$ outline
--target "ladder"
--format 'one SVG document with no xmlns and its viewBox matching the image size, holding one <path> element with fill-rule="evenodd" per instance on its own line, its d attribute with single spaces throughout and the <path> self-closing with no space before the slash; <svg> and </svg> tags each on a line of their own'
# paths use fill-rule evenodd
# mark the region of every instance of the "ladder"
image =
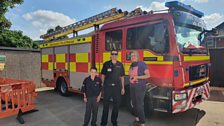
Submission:
<svg viewBox="0 0 224 126">
<path fill-rule="evenodd" d="M 62 28 L 60 28 L 56 30 L 52 31 L 40 36 L 40 37 L 44 39 L 45 42 L 53 40 L 67 35 L 73 33 L 73 36 L 78 35 L 78 31 L 84 30 L 89 28 L 91 27 L 95 27 L 95 30 L 97 30 L 99 29 L 99 25 L 104 23 L 120 19 L 125 18 L 129 18 L 135 16 L 136 16 L 148 13 L 144 11 L 144 12 L 139 8 L 137 8 L 129 13 L 127 11 L 123 12 L 122 11 L 121 9 L 113 8 L 112 9 L 88 18 L 75 23 L 69 25 Z"/>
</svg>

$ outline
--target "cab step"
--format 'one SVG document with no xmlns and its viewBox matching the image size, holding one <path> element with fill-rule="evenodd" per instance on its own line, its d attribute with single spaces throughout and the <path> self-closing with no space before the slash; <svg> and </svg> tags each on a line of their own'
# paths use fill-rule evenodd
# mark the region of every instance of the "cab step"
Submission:
<svg viewBox="0 0 224 126">
<path fill-rule="evenodd" d="M 159 108 L 154 108 L 154 111 L 165 112 L 169 112 L 167 110 Z"/>
<path fill-rule="evenodd" d="M 153 95 L 152 98 L 157 99 L 169 100 L 169 97 L 157 95 Z"/>
</svg>

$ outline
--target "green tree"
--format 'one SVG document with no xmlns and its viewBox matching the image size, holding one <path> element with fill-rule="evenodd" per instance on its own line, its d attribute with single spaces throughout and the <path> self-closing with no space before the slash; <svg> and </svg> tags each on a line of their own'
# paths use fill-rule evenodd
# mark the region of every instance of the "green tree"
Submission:
<svg viewBox="0 0 224 126">
<path fill-rule="evenodd" d="M 0 46 L 12 47 L 23 48 L 38 48 L 38 44 L 32 40 L 32 39 L 25 35 L 24 36 L 22 31 L 18 31 L 4 30 L 0 35 Z"/>
<path fill-rule="evenodd" d="M 11 27 L 11 23 L 7 18 L 6 20 L 5 14 L 8 10 L 10 8 L 14 8 L 16 5 L 21 4 L 22 4 L 24 0 L 0 0 L 0 29 L 1 31 L 5 29 L 9 29 Z"/>
<path fill-rule="evenodd" d="M 32 39 L 25 35 L 24 36 L 22 31 L 13 31 L 9 30 L 12 24 L 5 16 L 6 12 L 11 8 L 11 9 L 15 7 L 16 5 L 21 4 L 22 4 L 24 0 L 0 0 L 0 46 L 12 47 L 25 48 L 38 48 L 38 43 L 34 42 Z"/>
</svg>

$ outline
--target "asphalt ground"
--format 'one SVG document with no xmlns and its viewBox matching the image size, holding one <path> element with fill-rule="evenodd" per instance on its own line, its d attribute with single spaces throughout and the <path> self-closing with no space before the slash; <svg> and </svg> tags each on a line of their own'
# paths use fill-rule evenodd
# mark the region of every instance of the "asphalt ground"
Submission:
<svg viewBox="0 0 224 126">
<path fill-rule="evenodd" d="M 82 96 L 77 94 L 73 94 L 69 97 L 64 97 L 60 95 L 56 92 L 52 90 L 48 91 L 43 91 L 38 93 L 37 102 L 37 112 L 27 114 L 23 115 L 25 122 L 24 126 L 82 126 L 84 118 L 85 104 L 82 99 Z M 211 91 L 211 96 L 209 100 L 202 103 L 198 105 L 194 108 L 186 112 L 172 115 L 172 114 L 156 112 L 152 115 L 147 117 L 146 122 L 146 126 L 206 126 L 224 126 L 224 91 Z M 133 121 L 134 117 L 125 107 L 120 109 L 118 121 L 119 126 L 127 126 Z M 0 126 L 18 126 L 20 125 L 16 119 L 16 115 L 5 119 L 0 119 Z M 98 117 L 98 126 L 99 126 L 102 113 L 102 100 L 99 106 Z M 113 126 L 110 122 L 110 117 L 108 126 Z"/>
</svg>

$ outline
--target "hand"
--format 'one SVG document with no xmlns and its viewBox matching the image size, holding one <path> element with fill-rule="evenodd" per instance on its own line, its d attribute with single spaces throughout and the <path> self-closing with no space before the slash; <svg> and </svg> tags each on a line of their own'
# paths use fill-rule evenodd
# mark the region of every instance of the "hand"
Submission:
<svg viewBox="0 0 224 126">
<path fill-rule="evenodd" d="M 137 81 L 138 80 L 138 76 L 133 76 L 132 79 L 133 81 Z"/>
<path fill-rule="evenodd" d="M 101 98 L 99 95 L 96 99 L 97 102 L 99 102 Z"/>
<path fill-rule="evenodd" d="M 85 99 L 83 99 L 86 104 L 87 102 L 88 101 L 86 97 L 83 98 Z"/>
<path fill-rule="evenodd" d="M 124 88 L 122 88 L 121 93 L 123 96 L 125 93 L 125 92 Z"/>
<path fill-rule="evenodd" d="M 129 81 L 131 82 L 129 83 L 133 83 L 138 82 L 138 76 L 134 76 L 130 77 Z"/>
</svg>

